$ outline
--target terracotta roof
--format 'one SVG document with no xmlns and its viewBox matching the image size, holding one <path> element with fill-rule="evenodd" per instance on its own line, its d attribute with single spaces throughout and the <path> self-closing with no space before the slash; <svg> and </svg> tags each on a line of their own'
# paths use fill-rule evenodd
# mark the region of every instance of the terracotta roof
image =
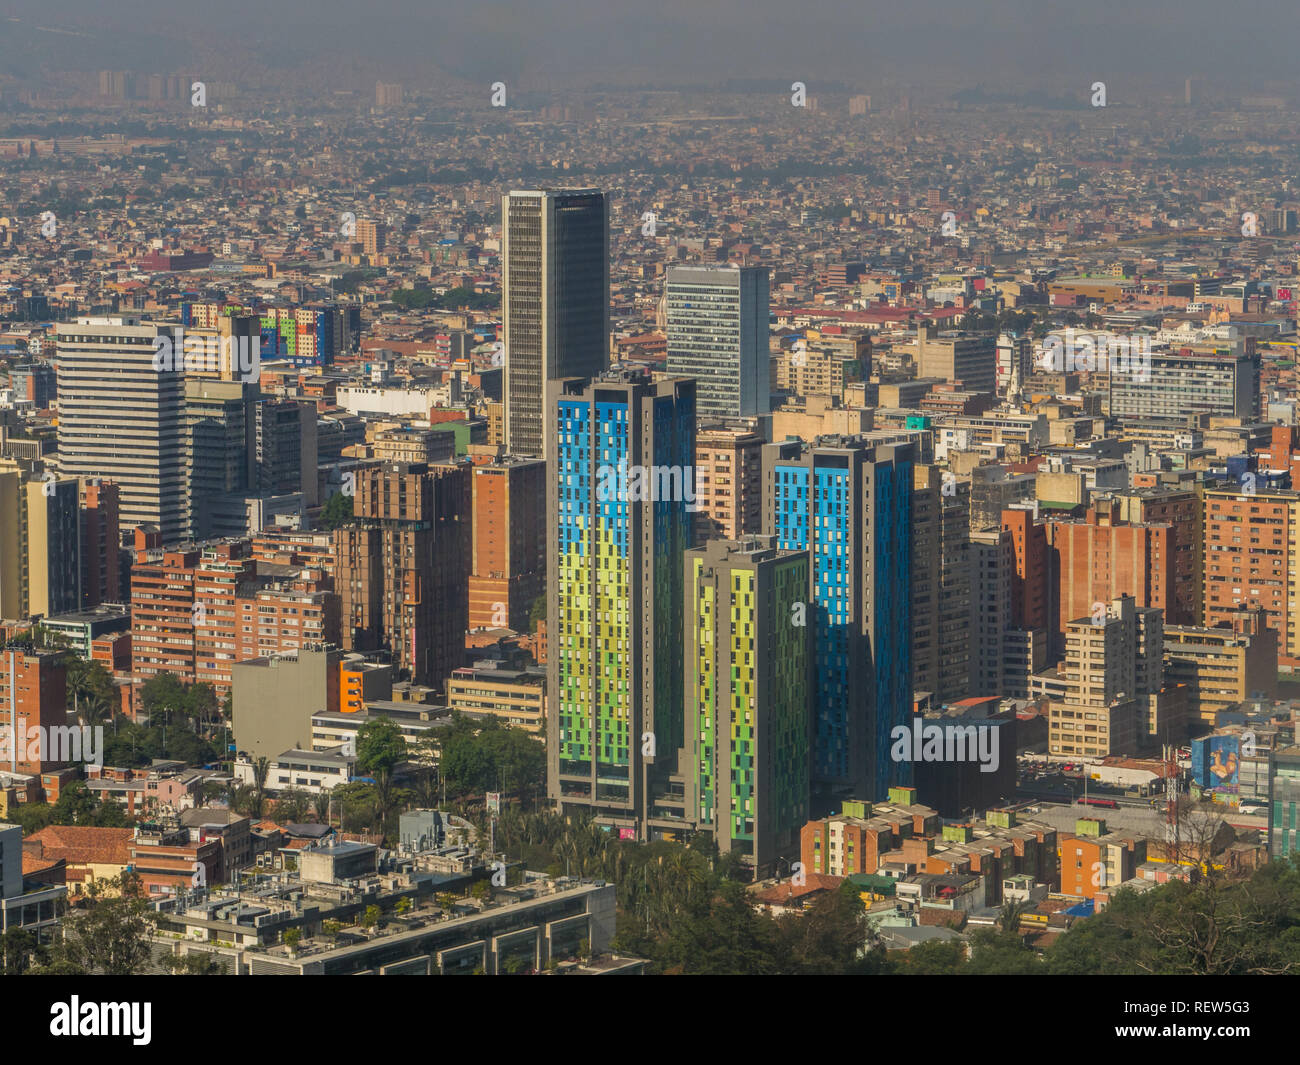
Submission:
<svg viewBox="0 0 1300 1065">
<path fill-rule="evenodd" d="M 763 902 L 771 904 L 782 904 L 822 891 L 836 890 L 842 882 L 844 878 L 823 874 L 808 872 L 802 885 L 795 885 L 792 880 L 784 881 L 762 890 L 754 892 L 754 897 Z"/>
<path fill-rule="evenodd" d="M 70 865 L 98 864 L 126 866 L 130 861 L 129 844 L 134 834 L 133 828 L 116 828 L 77 826 L 48 826 L 28 838 L 41 842 L 45 860 L 65 859 Z"/>
</svg>

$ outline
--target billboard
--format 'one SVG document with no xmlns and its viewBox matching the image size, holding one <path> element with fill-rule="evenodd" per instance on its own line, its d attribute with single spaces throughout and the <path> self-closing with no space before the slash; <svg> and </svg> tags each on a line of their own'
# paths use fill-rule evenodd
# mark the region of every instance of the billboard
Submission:
<svg viewBox="0 0 1300 1065">
<path fill-rule="evenodd" d="M 1201 787 L 1219 794 L 1235 794 L 1239 792 L 1240 738 L 1235 735 L 1222 735 L 1194 740 L 1192 746 L 1192 764 L 1194 781 Z"/>
</svg>

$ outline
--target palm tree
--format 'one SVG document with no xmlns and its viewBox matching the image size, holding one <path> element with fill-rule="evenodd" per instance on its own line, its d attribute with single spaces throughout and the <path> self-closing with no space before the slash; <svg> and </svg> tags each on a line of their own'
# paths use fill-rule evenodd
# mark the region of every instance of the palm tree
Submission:
<svg viewBox="0 0 1300 1065">
<path fill-rule="evenodd" d="M 108 699 L 101 693 L 92 689 L 86 694 L 86 701 L 78 713 L 80 723 L 88 725 L 98 725 L 108 720 L 112 715 L 114 708 Z"/>
<path fill-rule="evenodd" d="M 254 786 L 255 815 L 258 819 L 262 816 L 265 794 L 265 784 L 269 771 L 269 758 L 261 755 L 254 764 L 255 781 Z"/>
<path fill-rule="evenodd" d="M 999 926 L 1003 932 L 1019 933 L 1021 916 L 1031 908 L 1026 901 L 1007 902 L 1003 907 L 998 920 Z"/>
</svg>

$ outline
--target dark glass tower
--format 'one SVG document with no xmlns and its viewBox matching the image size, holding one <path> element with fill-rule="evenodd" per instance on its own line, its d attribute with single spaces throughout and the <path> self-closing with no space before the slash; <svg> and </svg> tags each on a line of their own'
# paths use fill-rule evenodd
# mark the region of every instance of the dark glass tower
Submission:
<svg viewBox="0 0 1300 1065">
<path fill-rule="evenodd" d="M 605 194 L 596 189 L 553 189 L 545 190 L 513 190 L 502 198 L 503 297 L 502 302 L 505 360 L 505 428 L 507 448 L 516 455 L 545 456 L 544 414 L 547 382 L 566 377 L 593 377 L 608 368 L 609 320 L 609 269 L 608 206 Z"/>
</svg>

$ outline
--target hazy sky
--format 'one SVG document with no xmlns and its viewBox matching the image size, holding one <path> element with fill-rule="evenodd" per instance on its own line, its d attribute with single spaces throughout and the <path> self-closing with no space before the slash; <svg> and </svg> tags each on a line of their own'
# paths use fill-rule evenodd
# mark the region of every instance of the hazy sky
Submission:
<svg viewBox="0 0 1300 1065">
<path fill-rule="evenodd" d="M 695 0 L 467 0 L 453 4 L 412 0 L 4 0 L 0 13 L 21 22 L 0 21 L 0 67 L 24 76 L 34 69 L 91 70 L 106 66 L 162 70 L 229 57 L 231 68 L 269 64 L 369 78 L 377 69 L 415 82 L 441 74 L 485 83 L 504 78 L 554 88 L 604 81 L 714 84 L 732 77 L 815 81 L 829 78 L 866 91 L 887 85 L 1021 85 L 1052 93 L 1082 92 L 1092 80 L 1181 83 L 1191 74 L 1223 87 L 1294 92 L 1298 80 L 1293 57 L 1300 21 L 1299 0 L 1224 3 L 1220 0 L 1087 0 L 1081 3 L 1014 0 Z"/>
</svg>

